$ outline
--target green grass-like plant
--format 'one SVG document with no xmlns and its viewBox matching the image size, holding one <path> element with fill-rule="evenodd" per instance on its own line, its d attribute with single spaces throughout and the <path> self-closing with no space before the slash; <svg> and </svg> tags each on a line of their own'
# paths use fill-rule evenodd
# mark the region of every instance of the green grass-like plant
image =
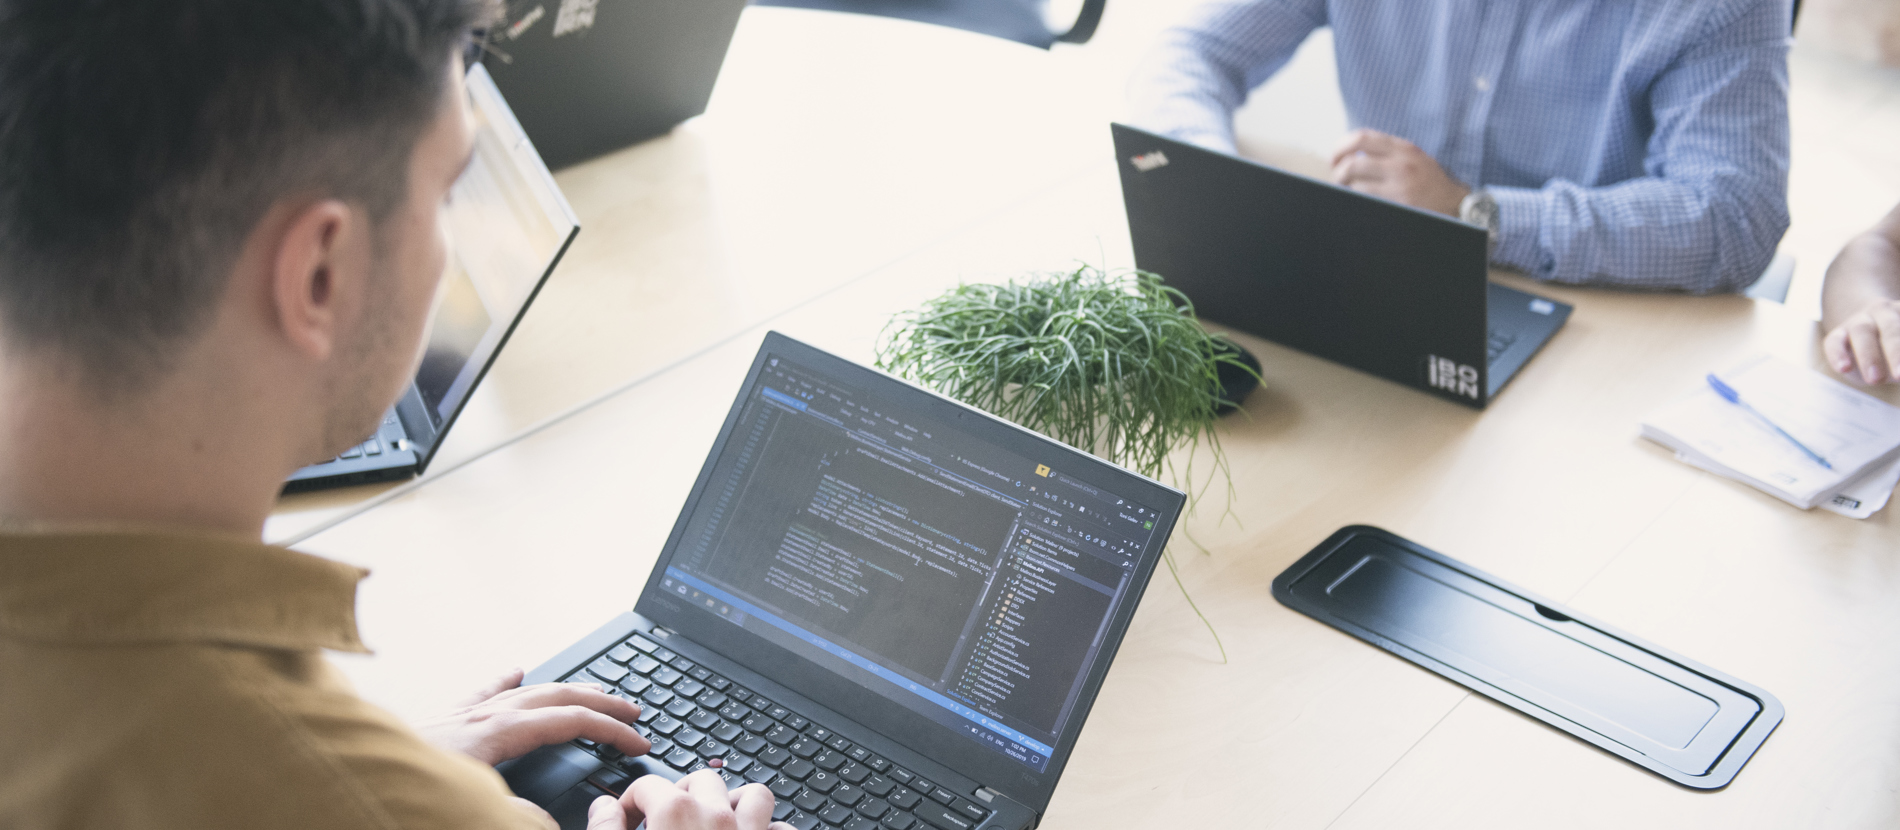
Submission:
<svg viewBox="0 0 1900 830">
<path fill-rule="evenodd" d="M 1190 301 L 1155 274 L 1140 271 L 1108 272 L 1084 264 L 1069 272 L 1042 274 L 1001 285 L 967 283 L 892 319 L 877 344 L 878 367 L 1155 479 L 1166 477 L 1189 494 L 1190 513 L 1216 474 L 1232 484 L 1216 430 L 1220 366 L 1229 364 L 1257 377 L 1220 334 L 1210 334 L 1199 324 Z M 1199 487 L 1193 469 L 1193 449 L 1210 447 L 1214 467 Z M 1188 596 L 1171 555 L 1164 558 L 1184 596 Z M 1205 624 L 1207 620 L 1190 595 L 1187 600 Z M 1225 662 L 1224 645 L 1208 623 Z"/>
</svg>

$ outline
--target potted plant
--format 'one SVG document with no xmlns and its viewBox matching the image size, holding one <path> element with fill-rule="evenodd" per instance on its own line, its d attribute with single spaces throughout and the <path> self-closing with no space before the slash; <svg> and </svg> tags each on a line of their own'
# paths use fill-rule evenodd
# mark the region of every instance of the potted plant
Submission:
<svg viewBox="0 0 1900 830">
<path fill-rule="evenodd" d="M 1192 469 L 1191 450 L 1204 445 L 1212 451 L 1213 465 L 1204 482 L 1228 470 L 1215 428 L 1217 416 L 1233 409 L 1259 382 L 1259 362 L 1226 338 L 1202 328 L 1188 299 L 1154 274 L 1140 271 L 1109 272 L 1083 264 L 1070 272 L 1041 274 L 1003 284 L 965 284 L 891 320 L 877 346 L 878 367 L 1152 478 L 1167 477 L 1189 494 L 1190 513 L 1202 493 Z M 1181 580 L 1171 555 L 1163 555 L 1178 585 Z M 1207 617 L 1187 598 L 1205 624 Z"/>
</svg>

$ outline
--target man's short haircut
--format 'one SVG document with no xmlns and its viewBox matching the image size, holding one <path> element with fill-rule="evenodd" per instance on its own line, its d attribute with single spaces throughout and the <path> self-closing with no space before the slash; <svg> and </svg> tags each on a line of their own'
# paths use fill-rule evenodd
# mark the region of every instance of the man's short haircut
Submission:
<svg viewBox="0 0 1900 830">
<path fill-rule="evenodd" d="M 491 0 L 0 0 L 0 348 L 53 355 L 83 373 L 89 386 L 110 398 L 142 387 L 168 369 L 178 349 L 206 327 L 247 236 L 273 203 L 288 197 L 339 198 L 360 205 L 379 221 L 406 200 L 411 150 L 440 111 L 451 58 L 491 13 Z"/>
</svg>

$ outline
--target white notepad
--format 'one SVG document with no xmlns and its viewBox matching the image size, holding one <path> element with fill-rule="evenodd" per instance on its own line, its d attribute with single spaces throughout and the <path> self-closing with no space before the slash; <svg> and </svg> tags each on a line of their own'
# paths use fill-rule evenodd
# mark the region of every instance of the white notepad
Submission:
<svg viewBox="0 0 1900 830">
<path fill-rule="evenodd" d="M 1894 485 L 1895 460 L 1900 458 L 1900 409 L 1813 371 L 1763 355 L 1716 374 L 1755 409 L 1824 458 L 1834 467 L 1827 469 L 1736 404 L 1726 401 L 1704 382 L 1643 422 L 1642 435 L 1677 451 L 1678 459 L 1704 470 L 1745 482 L 1805 510 L 1819 504 L 1848 516 L 1865 517 L 1884 504 Z"/>
</svg>

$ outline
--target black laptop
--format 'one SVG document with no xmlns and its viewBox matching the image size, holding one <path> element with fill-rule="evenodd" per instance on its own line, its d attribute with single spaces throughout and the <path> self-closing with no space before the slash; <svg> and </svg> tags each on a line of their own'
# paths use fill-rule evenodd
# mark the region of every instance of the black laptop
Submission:
<svg viewBox="0 0 1900 830">
<path fill-rule="evenodd" d="M 478 64 L 468 72 L 466 82 L 475 124 L 475 146 L 470 165 L 453 187 L 444 219 L 451 237 L 449 257 L 426 350 L 415 377 L 373 436 L 332 460 L 300 469 L 284 484 L 286 493 L 399 479 L 419 474 L 427 467 L 474 390 L 579 230 L 576 217 L 489 76 Z"/>
<path fill-rule="evenodd" d="M 557 169 L 664 133 L 680 122 L 704 111 L 746 0 L 508 0 L 504 21 L 488 32 L 484 62 L 549 165 Z"/>
<path fill-rule="evenodd" d="M 1572 310 L 1569 305 L 1489 282 L 1487 231 L 1450 217 L 1417 209 L 1115 123 L 1112 129 L 1137 268 L 1160 274 L 1190 298 L 1201 317 L 1476 408 L 1483 408 L 1562 326 Z"/>
<path fill-rule="evenodd" d="M 516 793 L 548 808 L 564 828 L 584 828 L 587 805 L 649 773 L 674 778 L 715 765 L 731 786 L 764 783 L 778 796 L 775 817 L 796 827 L 907 830 L 1021 829 L 1036 826 L 1185 500 L 1180 492 L 943 397 L 773 333 L 767 335 L 635 607 L 528 674 L 526 682 L 597 682 L 644 707 L 638 728 L 654 742 L 649 755 L 631 758 L 585 741 L 545 748 L 499 767 Z"/>
</svg>

